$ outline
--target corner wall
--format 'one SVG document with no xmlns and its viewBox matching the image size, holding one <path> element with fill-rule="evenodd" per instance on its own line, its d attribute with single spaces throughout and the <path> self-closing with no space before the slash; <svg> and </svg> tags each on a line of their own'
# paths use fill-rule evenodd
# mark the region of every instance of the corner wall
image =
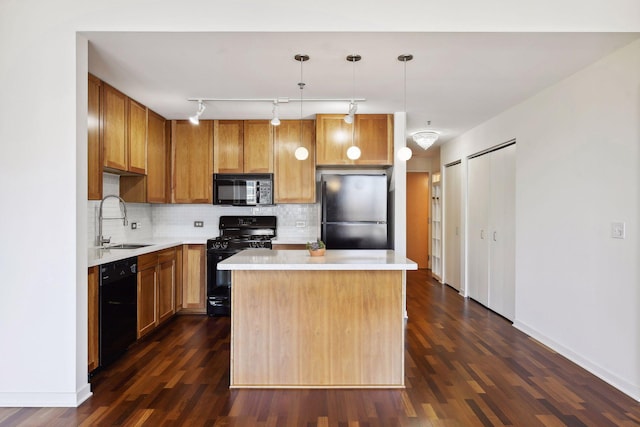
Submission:
<svg viewBox="0 0 640 427">
<path fill-rule="evenodd" d="M 636 399 L 640 400 L 640 291 L 638 223 L 640 216 L 640 39 L 486 122 L 444 146 L 441 155 L 441 165 L 463 158 L 464 187 L 466 183 L 466 156 L 513 138 L 517 139 L 516 180 L 516 319 L 514 325 Z M 627 235 L 625 240 L 611 238 L 611 222 L 625 222 Z"/>
</svg>

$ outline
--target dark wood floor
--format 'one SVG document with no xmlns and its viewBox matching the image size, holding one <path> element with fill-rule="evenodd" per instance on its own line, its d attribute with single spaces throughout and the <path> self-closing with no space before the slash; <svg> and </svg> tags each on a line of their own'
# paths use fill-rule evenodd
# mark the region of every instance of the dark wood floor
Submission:
<svg viewBox="0 0 640 427">
<path fill-rule="evenodd" d="M 640 426 L 640 404 L 513 328 L 509 322 L 472 301 L 461 298 L 454 290 L 429 279 L 426 271 L 408 272 L 407 299 L 408 319 L 406 339 L 406 390 L 229 390 L 229 319 L 197 316 L 179 316 L 147 339 L 131 348 L 124 357 L 92 379 L 93 396 L 78 408 L 0 408 L 0 426 L 136 426 L 338 426 L 342 427 L 415 426 Z"/>
</svg>

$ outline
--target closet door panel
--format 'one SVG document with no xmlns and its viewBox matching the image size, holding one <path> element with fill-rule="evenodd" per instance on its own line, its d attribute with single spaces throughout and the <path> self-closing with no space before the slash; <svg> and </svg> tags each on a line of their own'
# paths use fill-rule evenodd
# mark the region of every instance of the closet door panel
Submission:
<svg viewBox="0 0 640 427">
<path fill-rule="evenodd" d="M 515 145 L 511 145 L 491 153 L 491 169 L 490 222 L 489 292 L 489 307 L 510 320 L 514 320 L 515 308 L 515 155 Z"/>
<path fill-rule="evenodd" d="M 461 173 L 462 165 L 459 163 L 445 168 L 445 180 L 444 184 L 445 190 L 444 200 L 445 210 L 445 225 L 444 236 L 445 254 L 444 258 L 445 266 L 445 272 L 444 277 L 445 283 L 460 291 L 460 223 L 461 215 L 460 211 L 461 207 Z"/>
<path fill-rule="evenodd" d="M 469 296 L 488 307 L 489 296 L 488 279 L 489 255 L 489 232 L 488 228 L 489 216 L 490 176 L 490 160 L 488 155 L 471 158 L 468 162 L 468 191 L 467 210 L 468 226 L 467 231 L 468 253 L 468 268 L 467 283 Z"/>
</svg>

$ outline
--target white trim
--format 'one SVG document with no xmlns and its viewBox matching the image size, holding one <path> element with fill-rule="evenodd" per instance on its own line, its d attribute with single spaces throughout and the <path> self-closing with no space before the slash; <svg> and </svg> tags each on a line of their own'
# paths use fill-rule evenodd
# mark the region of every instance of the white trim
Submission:
<svg viewBox="0 0 640 427">
<path fill-rule="evenodd" d="M 75 393 L 64 393 L 28 392 L 23 393 L 15 392 L 0 393 L 0 407 L 78 407 L 87 399 L 92 396 L 91 387 L 87 384 Z"/>
<path fill-rule="evenodd" d="M 583 357 L 570 349 L 547 337 L 536 330 L 521 322 L 516 320 L 513 324 L 514 327 L 538 341 L 552 350 L 565 357 L 571 361 L 634 399 L 640 402 L 640 388 L 626 380 L 617 376 L 606 369 L 591 361 Z"/>
</svg>

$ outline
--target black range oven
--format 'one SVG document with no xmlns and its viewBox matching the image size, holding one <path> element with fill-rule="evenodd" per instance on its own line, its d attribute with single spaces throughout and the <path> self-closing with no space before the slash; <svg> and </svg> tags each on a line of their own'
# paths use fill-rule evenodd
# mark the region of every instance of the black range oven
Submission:
<svg viewBox="0 0 640 427">
<path fill-rule="evenodd" d="M 231 271 L 217 269 L 217 263 L 243 250 L 253 248 L 259 248 L 272 249 L 271 241 L 276 235 L 277 221 L 275 216 L 221 216 L 219 224 L 220 236 L 207 241 L 207 314 L 211 316 L 229 316 L 231 312 Z"/>
</svg>

